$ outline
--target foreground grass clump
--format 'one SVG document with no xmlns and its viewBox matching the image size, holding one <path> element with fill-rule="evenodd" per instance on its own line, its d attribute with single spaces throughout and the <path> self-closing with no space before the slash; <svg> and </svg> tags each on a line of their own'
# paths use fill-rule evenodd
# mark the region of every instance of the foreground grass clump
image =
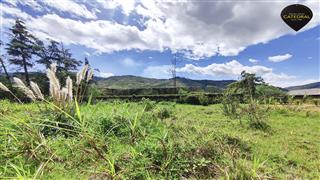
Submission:
<svg viewBox="0 0 320 180">
<path fill-rule="evenodd" d="M 156 103 L 145 100 L 137 103 L 115 101 L 80 106 L 81 125 L 70 123 L 64 127 L 62 123 L 73 122 L 72 118 L 64 117 L 66 121 L 61 121 L 60 117 L 50 115 L 44 111 L 38 110 L 44 107 L 46 103 L 13 104 L 7 101 L 0 101 L 0 177 L 9 177 L 67 179 L 99 178 L 134 179 L 169 179 L 185 177 L 199 179 L 222 178 L 246 179 L 285 178 L 317 179 L 320 175 L 320 146 L 318 141 L 320 125 L 319 121 L 320 115 L 317 111 L 306 110 L 302 108 L 298 110 L 293 107 L 275 106 L 270 110 L 270 116 L 268 121 L 273 133 L 258 130 L 251 128 L 249 120 L 243 120 L 242 124 L 225 116 L 220 105 L 200 106 L 175 104 L 171 103 Z"/>
</svg>

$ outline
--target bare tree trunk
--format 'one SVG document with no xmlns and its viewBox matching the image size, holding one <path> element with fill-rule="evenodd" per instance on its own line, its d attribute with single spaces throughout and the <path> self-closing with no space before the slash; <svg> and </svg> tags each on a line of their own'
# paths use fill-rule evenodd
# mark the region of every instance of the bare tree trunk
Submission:
<svg viewBox="0 0 320 180">
<path fill-rule="evenodd" d="M 0 62 L 3 70 L 4 70 L 6 77 L 7 78 L 9 82 L 11 82 L 10 79 L 10 77 L 8 73 L 4 63 L 2 59 L 0 57 Z"/>
<path fill-rule="evenodd" d="M 22 56 L 23 64 L 23 66 L 25 74 L 25 79 L 27 83 L 28 86 L 30 86 L 30 82 L 29 75 L 27 67 L 27 63 L 24 56 Z"/>
</svg>

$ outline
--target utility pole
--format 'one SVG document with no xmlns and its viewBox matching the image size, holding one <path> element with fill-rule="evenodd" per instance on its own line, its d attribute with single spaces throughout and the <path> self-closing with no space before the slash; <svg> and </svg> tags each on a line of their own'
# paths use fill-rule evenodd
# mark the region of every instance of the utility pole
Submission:
<svg viewBox="0 0 320 180">
<path fill-rule="evenodd" d="M 171 60 L 171 73 L 173 81 L 173 86 L 175 90 L 175 93 L 177 93 L 177 89 L 176 74 L 177 59 L 176 52 L 173 56 L 173 58 Z"/>
</svg>

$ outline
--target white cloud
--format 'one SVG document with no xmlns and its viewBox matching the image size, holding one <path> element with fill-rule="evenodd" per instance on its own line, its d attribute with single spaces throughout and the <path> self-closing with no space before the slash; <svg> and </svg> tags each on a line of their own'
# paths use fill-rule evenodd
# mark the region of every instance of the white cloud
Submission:
<svg viewBox="0 0 320 180">
<path fill-rule="evenodd" d="M 95 19 L 97 18 L 95 14 L 87 9 L 85 5 L 71 0 L 44 0 L 43 3 L 50 7 L 51 7 L 59 11 L 65 12 L 68 13 L 85 18 L 91 19 Z"/>
<path fill-rule="evenodd" d="M 14 22 L 14 20 L 12 19 L 19 17 L 23 19 L 27 19 L 27 20 L 32 18 L 33 17 L 28 14 L 24 12 L 17 8 L 10 6 L 9 6 L 5 4 L 0 4 L 0 11 L 2 16 L 5 15 L 9 15 L 13 17 L 11 20 L 13 20 L 12 22 Z M 5 18 L 1 17 L 1 21 L 6 20 L 10 20 L 9 18 Z"/>
<path fill-rule="evenodd" d="M 1 1 L 4 2 L 13 6 L 17 6 L 19 4 L 24 6 L 28 6 L 28 7 L 33 9 L 34 10 L 39 11 L 43 11 L 43 7 L 41 7 L 41 5 L 37 2 L 39 1 L 33 0 L 5 0 Z"/>
<path fill-rule="evenodd" d="M 130 58 L 126 58 L 124 59 L 123 59 L 121 63 L 123 63 L 121 64 L 127 67 L 135 67 L 141 65 L 134 60 Z"/>
<path fill-rule="evenodd" d="M 95 19 L 97 18 L 94 12 L 89 11 L 85 5 L 86 4 L 81 4 L 80 1 L 76 2 L 72 0 L 46 0 L 42 1 L 36 0 L 4 0 L 4 2 L 16 8 L 18 7 L 18 5 L 24 6 L 28 6 L 28 7 L 33 9 L 33 10 L 41 12 L 45 11 L 48 12 L 53 12 L 48 8 L 51 8 L 57 11 L 68 13 L 77 17 L 81 17 L 89 19 Z"/>
<path fill-rule="evenodd" d="M 34 17 L 32 22 L 28 24 L 36 33 L 72 44 L 83 45 L 103 53 L 109 53 L 122 50 L 151 50 L 162 51 L 166 49 L 183 52 L 188 57 L 194 59 L 199 59 L 212 56 L 219 54 L 225 56 L 236 55 L 250 45 L 267 42 L 287 34 L 296 34 L 296 32 L 287 26 L 279 17 L 282 8 L 289 4 L 293 1 L 248 2 L 244 1 L 225 2 L 217 1 L 160 2 L 156 1 L 119 1 L 121 0 L 108 1 L 96 0 L 101 4 L 100 8 L 120 8 L 127 15 L 134 12 L 144 17 L 137 20 L 145 27 L 141 29 L 135 26 L 119 24 L 113 21 L 101 20 L 95 20 L 96 16 L 94 12 L 89 11 L 84 4 L 76 3 L 70 0 L 64 0 L 62 1 L 43 1 L 48 6 L 64 12 L 94 20 L 86 21 L 82 21 L 64 18 L 54 14 L 47 14 L 42 16 Z M 314 17 L 300 32 L 319 25 L 320 19 L 318 19 L 320 10 L 317 2 L 311 0 L 302 2 L 310 7 L 314 13 Z"/>
<path fill-rule="evenodd" d="M 145 23 L 148 29 L 153 29 L 153 32 L 163 45 L 175 50 L 186 50 L 188 57 L 196 59 L 212 56 L 218 54 L 226 56 L 231 55 L 236 55 L 250 45 L 261 43 L 265 43 L 286 34 L 295 34 L 295 32 L 290 28 L 279 18 L 279 14 L 285 6 L 292 3 L 292 1 L 278 2 L 280 1 L 256 2 L 251 1 L 249 2 L 241 1 L 237 2 L 205 1 L 188 1 L 187 3 L 179 2 L 160 3 L 158 2 L 152 3 L 146 0 L 137 9 L 137 13 L 149 18 Z M 314 12 L 314 17 L 317 17 L 320 8 L 316 2 L 305 1 Z M 302 31 L 313 27 L 319 23 L 319 18 L 314 18 Z"/>
<path fill-rule="evenodd" d="M 147 43 L 142 40 L 143 36 L 137 27 L 133 26 L 127 26 L 115 23 L 110 21 L 102 20 L 83 22 L 70 19 L 65 19 L 55 14 L 48 14 L 38 18 L 33 18 L 32 21 L 26 22 L 36 35 L 40 34 L 42 39 L 48 38 L 52 38 L 58 41 L 61 41 L 67 44 L 71 44 L 82 45 L 94 49 L 98 52 L 105 52 L 110 53 L 115 51 L 135 49 L 145 50 L 148 49 L 152 49 L 153 47 L 148 45 Z M 154 48 L 156 51 L 156 46 Z"/>
<path fill-rule="evenodd" d="M 283 88 L 293 86 L 302 85 L 311 83 L 318 82 L 320 81 L 320 78 L 316 79 L 303 79 L 299 77 L 285 74 L 283 73 L 278 74 L 272 73 L 268 73 L 261 76 L 264 78 L 265 82 L 267 82 L 272 85 Z"/>
<path fill-rule="evenodd" d="M 114 9 L 118 7 L 120 7 L 123 13 L 128 16 L 135 8 L 136 1 L 134 0 L 97 0 L 95 1 L 103 7 L 103 8 L 108 9 Z"/>
<path fill-rule="evenodd" d="M 84 50 L 83 54 L 88 57 L 92 56 L 91 55 L 89 52 L 85 51 Z"/>
<path fill-rule="evenodd" d="M 259 61 L 259 60 L 251 58 L 250 57 L 249 62 L 250 62 L 254 64 L 258 63 Z"/>
<path fill-rule="evenodd" d="M 283 73 L 277 74 L 276 74 L 272 72 L 264 74 L 261 75 L 265 82 L 266 82 L 272 85 L 280 87 L 286 87 L 288 83 L 289 82 L 296 79 L 296 77 L 294 76 L 288 75 Z"/>
<path fill-rule="evenodd" d="M 100 77 L 106 78 L 110 77 L 115 75 L 114 74 L 109 72 L 101 72 L 97 75 Z"/>
<path fill-rule="evenodd" d="M 272 62 L 281 62 L 289 59 L 293 56 L 292 55 L 287 53 L 288 54 L 280 55 L 272 56 L 268 57 L 268 60 Z"/>
<path fill-rule="evenodd" d="M 243 65 L 237 61 L 233 60 L 226 63 L 224 63 L 218 64 L 214 63 L 204 67 L 196 66 L 191 64 L 187 64 L 183 67 L 177 69 L 177 72 L 190 74 L 197 75 L 204 75 L 213 77 L 217 78 L 218 77 L 223 77 L 226 79 L 237 79 L 240 75 L 242 71 L 245 71 L 250 73 L 254 73 L 262 77 L 265 81 L 266 82 L 276 86 L 282 87 L 286 87 L 289 83 L 290 84 L 298 83 L 297 77 L 281 73 L 280 74 L 274 73 L 272 69 L 264 66 L 256 66 L 258 65 L 251 66 L 247 66 Z"/>
<path fill-rule="evenodd" d="M 262 74 L 271 73 L 273 69 L 262 66 L 245 66 L 235 60 L 226 63 L 218 64 L 214 63 L 204 67 L 196 66 L 192 64 L 186 64 L 184 67 L 177 69 L 177 72 L 193 73 L 197 74 L 215 76 L 220 76 L 225 75 L 233 77 L 238 76 L 240 75 L 242 71 L 245 71 L 251 73 Z"/>
</svg>

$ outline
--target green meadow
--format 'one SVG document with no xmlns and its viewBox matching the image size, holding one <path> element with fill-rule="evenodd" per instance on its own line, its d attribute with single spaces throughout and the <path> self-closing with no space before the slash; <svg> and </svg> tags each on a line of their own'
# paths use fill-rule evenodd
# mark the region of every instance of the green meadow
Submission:
<svg viewBox="0 0 320 180">
<path fill-rule="evenodd" d="M 154 102 L 146 99 L 140 102 L 130 102 L 118 101 L 76 105 L 75 117 L 53 112 L 51 106 L 46 103 L 37 102 L 26 104 L 13 103 L 5 100 L 0 102 L 0 178 L 67 179 L 179 179 L 183 178 L 198 179 L 320 179 L 320 109 L 314 105 L 267 105 L 269 110 L 267 122 L 271 126 L 267 129 L 257 129 L 251 128 L 247 119 L 235 120 L 224 115 L 221 104 L 207 106 L 180 104 L 168 102 Z"/>
</svg>

